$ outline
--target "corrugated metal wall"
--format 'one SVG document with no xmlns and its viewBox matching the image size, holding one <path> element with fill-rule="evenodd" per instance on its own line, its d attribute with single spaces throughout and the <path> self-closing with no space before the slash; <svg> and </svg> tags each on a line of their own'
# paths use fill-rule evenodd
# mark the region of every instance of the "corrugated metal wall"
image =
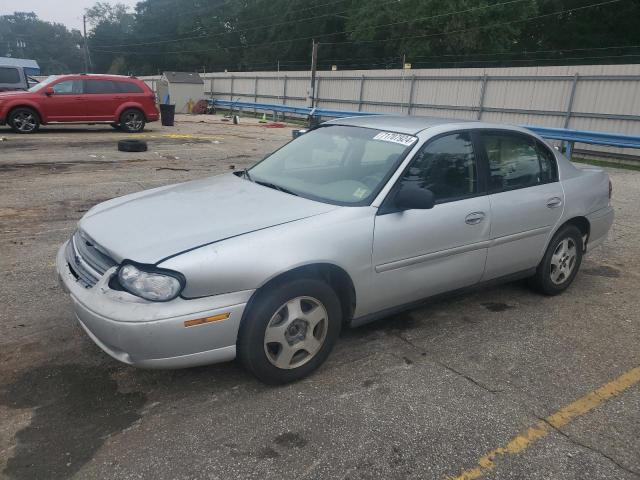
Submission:
<svg viewBox="0 0 640 480">
<path fill-rule="evenodd" d="M 640 135 L 640 65 L 560 66 L 540 67 L 448 69 L 331 71 L 318 71 L 317 97 L 316 106 L 323 108 L 474 119 L 507 123 L 588 130 Z M 213 73 L 204 75 L 206 92 L 216 98 L 304 106 L 309 105 L 308 94 L 311 74 L 307 71 L 290 72 L 245 72 Z M 578 145 L 576 147 L 606 153 L 639 155 L 636 150 Z M 155 77 L 144 77 L 152 85 Z"/>
</svg>

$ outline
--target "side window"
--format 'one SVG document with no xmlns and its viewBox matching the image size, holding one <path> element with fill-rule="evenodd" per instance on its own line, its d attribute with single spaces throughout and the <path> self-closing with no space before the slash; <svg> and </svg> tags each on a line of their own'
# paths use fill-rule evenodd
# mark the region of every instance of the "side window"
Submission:
<svg viewBox="0 0 640 480">
<path fill-rule="evenodd" d="M 85 93 L 90 94 L 112 94 L 119 93 L 116 82 L 104 80 L 85 80 Z"/>
<path fill-rule="evenodd" d="M 470 133 L 465 131 L 437 138 L 427 144 L 416 155 L 403 177 L 403 182 L 417 182 L 421 187 L 432 190 L 437 204 L 474 195 L 478 192 L 477 173 L 477 164 Z"/>
<path fill-rule="evenodd" d="M 4 67 L 0 67 L 0 83 L 13 84 L 20 83 L 21 81 L 18 69 L 14 68 Z"/>
<path fill-rule="evenodd" d="M 536 145 L 539 158 L 541 170 L 541 183 L 550 183 L 558 181 L 558 177 L 556 159 L 552 152 L 538 141 L 537 140 Z"/>
<path fill-rule="evenodd" d="M 539 157 L 533 139 L 522 135 L 498 132 L 483 132 L 482 137 L 488 160 L 490 173 L 489 188 L 492 192 L 511 190 L 538 185 L 542 182 L 543 174 Z"/>
<path fill-rule="evenodd" d="M 73 94 L 81 94 L 81 82 L 76 80 L 67 80 L 56 84 L 52 87 L 56 95 Z"/>
<path fill-rule="evenodd" d="M 119 82 L 115 82 L 118 89 L 120 93 L 144 93 L 143 89 L 139 86 L 133 83 L 129 82 L 123 82 L 117 81 Z"/>
</svg>

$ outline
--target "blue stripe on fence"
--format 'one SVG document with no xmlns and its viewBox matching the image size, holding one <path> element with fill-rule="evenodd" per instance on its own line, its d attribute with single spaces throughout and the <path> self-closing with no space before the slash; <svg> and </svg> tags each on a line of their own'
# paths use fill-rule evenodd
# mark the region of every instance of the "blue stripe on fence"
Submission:
<svg viewBox="0 0 640 480">
<path fill-rule="evenodd" d="M 640 136 L 636 136 L 604 132 L 585 131 L 579 130 L 533 126 L 523 126 L 544 138 L 563 141 L 571 144 L 578 143 L 640 149 Z M 288 113 L 307 116 L 328 117 L 337 118 L 353 116 L 380 115 L 380 113 L 349 111 L 290 106 L 286 105 L 222 100 L 215 99 L 213 105 L 235 109 L 250 109 Z"/>
</svg>

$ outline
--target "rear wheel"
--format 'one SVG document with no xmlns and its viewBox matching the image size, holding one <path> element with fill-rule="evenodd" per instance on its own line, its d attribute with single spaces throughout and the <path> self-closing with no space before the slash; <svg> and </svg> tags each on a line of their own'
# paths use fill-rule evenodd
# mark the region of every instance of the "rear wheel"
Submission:
<svg viewBox="0 0 640 480">
<path fill-rule="evenodd" d="M 314 279 L 299 279 L 277 285 L 259 295 L 244 318 L 239 334 L 238 343 L 238 356 L 243 365 L 259 379 L 265 383 L 274 384 L 288 383 L 306 377 L 324 362 L 333 348 L 341 328 L 341 309 L 339 299 L 331 287 L 322 281 Z"/>
<path fill-rule="evenodd" d="M 137 133 L 143 131 L 145 124 L 145 119 L 144 115 L 140 110 L 136 109 L 127 109 L 121 114 L 120 119 L 120 129 L 126 132 L 131 133 Z"/>
<path fill-rule="evenodd" d="M 540 292 L 547 295 L 558 295 L 568 288 L 573 281 L 580 267 L 583 254 L 583 244 L 582 233 L 576 226 L 568 225 L 563 227 L 554 235 L 542 260 L 537 269 L 535 276 L 531 278 L 531 285 Z"/>
<path fill-rule="evenodd" d="M 14 132 L 24 134 L 33 133 L 37 132 L 40 126 L 40 119 L 38 114 L 32 109 L 24 107 L 20 107 L 13 110 L 10 114 L 8 119 L 8 123 Z"/>
</svg>

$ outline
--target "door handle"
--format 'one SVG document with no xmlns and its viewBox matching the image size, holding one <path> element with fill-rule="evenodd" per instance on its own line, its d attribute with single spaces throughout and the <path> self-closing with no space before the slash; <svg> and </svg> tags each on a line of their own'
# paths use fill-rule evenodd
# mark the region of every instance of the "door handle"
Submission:
<svg viewBox="0 0 640 480">
<path fill-rule="evenodd" d="M 562 204 L 562 199 L 559 197 L 553 197 L 549 199 L 548 199 L 546 204 L 548 208 L 556 208 L 561 206 Z"/>
<path fill-rule="evenodd" d="M 470 225 L 476 225 L 480 223 L 484 220 L 485 216 L 484 212 L 474 212 L 469 214 L 468 214 L 465 219 L 465 223 L 466 223 Z"/>
</svg>

